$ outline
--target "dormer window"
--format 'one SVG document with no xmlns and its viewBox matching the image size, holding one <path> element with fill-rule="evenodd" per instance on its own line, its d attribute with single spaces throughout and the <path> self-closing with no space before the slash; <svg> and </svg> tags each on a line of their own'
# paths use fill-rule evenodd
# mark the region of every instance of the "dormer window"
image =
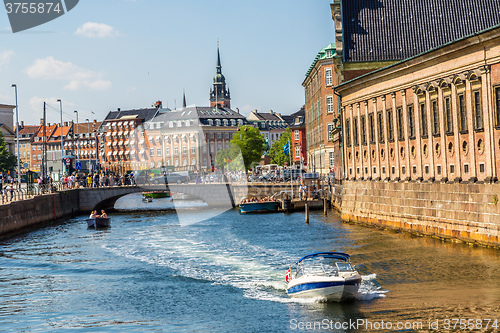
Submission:
<svg viewBox="0 0 500 333">
<path fill-rule="evenodd" d="M 171 121 L 169 121 L 169 125 L 168 123 L 169 128 L 173 128 L 174 126 L 173 122 Z"/>
<path fill-rule="evenodd" d="M 218 119 L 216 119 L 216 126 L 220 126 L 221 124 L 220 120 Z"/>
<path fill-rule="evenodd" d="M 213 120 L 211 119 L 209 119 L 208 122 L 210 126 L 213 126 Z"/>
<path fill-rule="evenodd" d="M 333 53 L 332 54 L 332 50 L 326 50 L 326 57 L 332 57 Z"/>
</svg>

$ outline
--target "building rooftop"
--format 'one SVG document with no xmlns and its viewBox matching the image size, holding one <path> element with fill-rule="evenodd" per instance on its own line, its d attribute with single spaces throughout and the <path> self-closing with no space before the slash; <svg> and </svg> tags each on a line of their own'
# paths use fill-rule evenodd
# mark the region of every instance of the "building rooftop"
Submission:
<svg viewBox="0 0 500 333">
<path fill-rule="evenodd" d="M 336 47 L 334 43 L 331 43 L 319 51 L 312 63 L 305 75 L 307 77 L 315 66 L 316 66 L 317 62 L 324 59 L 333 59 L 336 54 Z"/>
<path fill-rule="evenodd" d="M 342 0 L 343 42 L 343 61 L 350 62 L 393 61 L 405 59 L 496 25 L 500 24 L 500 1 L 495 0 L 362 0 Z"/>
</svg>

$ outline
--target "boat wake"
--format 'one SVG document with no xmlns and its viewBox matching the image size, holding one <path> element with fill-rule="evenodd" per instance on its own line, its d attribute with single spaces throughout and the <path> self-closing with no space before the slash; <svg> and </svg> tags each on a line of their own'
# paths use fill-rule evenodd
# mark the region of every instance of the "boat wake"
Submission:
<svg viewBox="0 0 500 333">
<path fill-rule="evenodd" d="M 127 246 L 116 244 L 105 246 L 106 250 L 110 251 L 117 255 L 140 261 L 160 267 L 167 267 L 172 271 L 171 276 L 209 281 L 214 285 L 226 285 L 242 290 L 243 296 L 249 298 L 284 303 L 320 303 L 326 301 L 321 298 L 290 298 L 286 293 L 287 284 L 285 280 L 285 274 L 288 263 L 293 262 L 297 258 L 285 252 L 252 244 L 226 231 L 217 238 L 204 239 L 202 230 L 188 235 L 185 228 L 165 228 L 165 230 L 139 230 L 132 237 L 134 241 L 126 242 Z M 363 301 L 384 297 L 385 291 L 380 288 L 375 281 L 376 275 L 372 274 L 363 277 L 358 300 Z"/>
<path fill-rule="evenodd" d="M 376 274 L 370 274 L 368 275 L 362 275 L 362 282 L 357 294 L 356 299 L 360 301 L 369 301 L 386 297 L 386 293 L 390 291 L 383 289 L 378 284 L 376 280 Z"/>
</svg>

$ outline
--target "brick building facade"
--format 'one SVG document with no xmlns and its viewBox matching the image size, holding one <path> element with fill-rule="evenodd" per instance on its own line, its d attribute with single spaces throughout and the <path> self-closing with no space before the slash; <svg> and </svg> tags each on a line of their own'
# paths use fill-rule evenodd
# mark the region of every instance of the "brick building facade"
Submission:
<svg viewBox="0 0 500 333">
<path fill-rule="evenodd" d="M 499 156 L 500 148 L 500 28 L 496 27 L 454 42 L 337 86 L 336 90 L 341 94 L 344 123 L 346 170 L 348 179 L 382 180 L 449 181 L 489 182 L 497 180 L 500 169 Z"/>
</svg>

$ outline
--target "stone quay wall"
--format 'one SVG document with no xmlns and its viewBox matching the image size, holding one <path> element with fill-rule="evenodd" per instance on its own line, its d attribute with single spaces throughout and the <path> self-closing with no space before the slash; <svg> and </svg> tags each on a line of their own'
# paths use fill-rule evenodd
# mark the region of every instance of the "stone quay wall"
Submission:
<svg viewBox="0 0 500 333">
<path fill-rule="evenodd" d="M 79 190 L 70 190 L 61 192 L 39 196 L 27 200 L 15 201 L 5 205 L 0 205 L 0 236 L 10 235 L 46 224 L 49 222 L 64 218 L 70 217 L 79 212 Z"/>
<path fill-rule="evenodd" d="M 491 246 L 500 247 L 500 184 L 458 183 L 396 182 L 370 181 L 344 181 L 341 202 L 341 217 L 343 221 L 373 225 L 451 239 Z"/>
</svg>

